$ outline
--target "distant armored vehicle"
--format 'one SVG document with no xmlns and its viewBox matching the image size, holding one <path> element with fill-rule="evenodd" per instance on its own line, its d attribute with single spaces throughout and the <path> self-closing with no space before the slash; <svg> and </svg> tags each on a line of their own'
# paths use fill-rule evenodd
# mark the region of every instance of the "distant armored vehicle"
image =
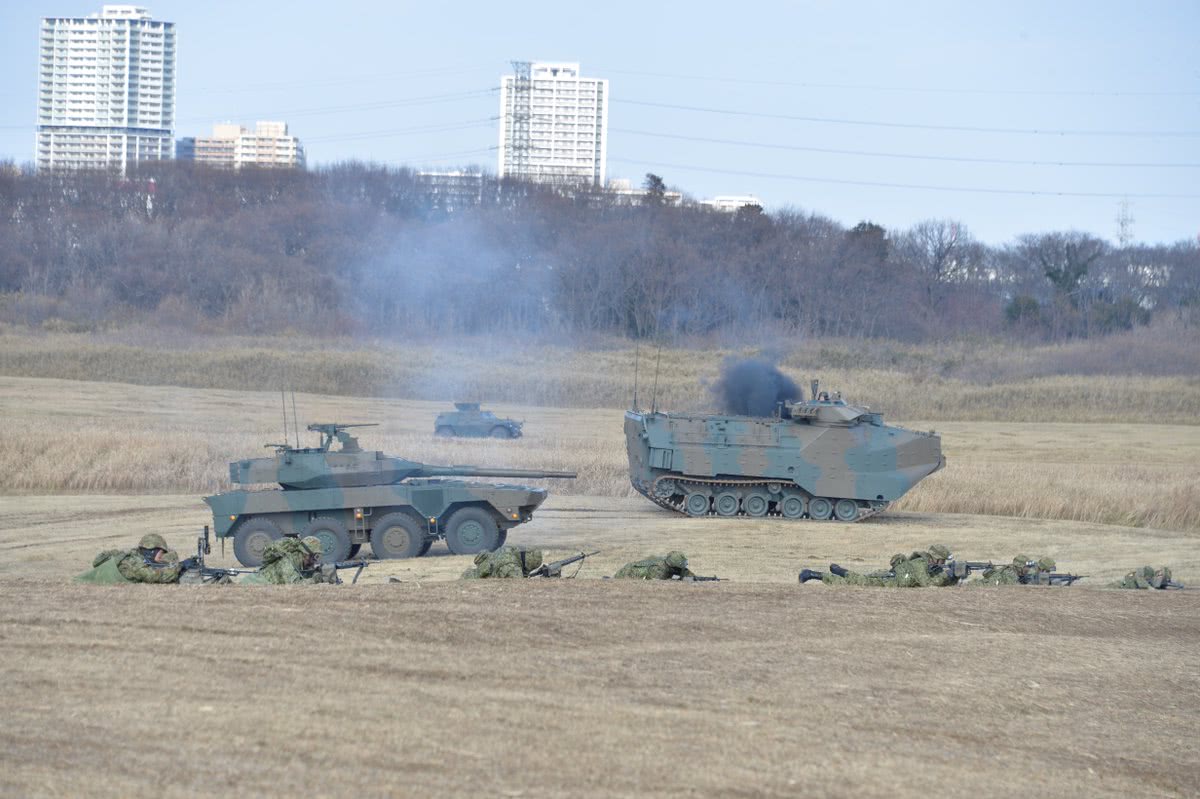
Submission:
<svg viewBox="0 0 1200 799">
<path fill-rule="evenodd" d="M 812 400 L 780 403 L 774 418 L 630 411 L 625 414 L 625 430 L 632 486 L 661 507 L 695 516 L 776 516 L 792 519 L 858 521 L 881 511 L 925 477 L 945 466 L 938 435 L 885 425 L 878 414 L 819 392 L 814 380 Z"/>
<path fill-rule="evenodd" d="M 276 456 L 230 462 L 230 480 L 236 485 L 277 483 L 279 488 L 263 490 L 233 490 L 204 498 L 214 513 L 214 531 L 218 538 L 232 537 L 236 559 L 245 566 L 259 566 L 265 547 L 285 534 L 314 535 L 323 541 L 325 562 L 345 561 L 368 542 L 378 559 L 423 556 L 435 540 L 442 537 L 455 555 L 495 550 L 505 543 L 508 529 L 530 520 L 534 511 L 548 496 L 544 488 L 430 478 L 458 477 L 575 478 L 574 472 L 482 468 L 471 466 L 433 466 L 362 449 L 348 428 L 372 425 L 310 424 L 307 429 L 321 434 L 319 447 L 304 448 L 275 443 Z M 341 449 L 330 450 L 335 438 Z"/>
<path fill-rule="evenodd" d="M 480 402 L 455 402 L 456 411 L 439 413 L 435 422 L 435 433 L 439 436 L 446 436 L 508 438 L 516 438 L 521 436 L 523 422 L 495 416 L 492 412 L 480 410 Z"/>
</svg>

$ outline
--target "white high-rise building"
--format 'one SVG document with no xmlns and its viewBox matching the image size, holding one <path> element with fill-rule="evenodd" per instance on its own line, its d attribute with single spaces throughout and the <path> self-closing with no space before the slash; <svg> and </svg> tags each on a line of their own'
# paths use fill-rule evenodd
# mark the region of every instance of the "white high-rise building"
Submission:
<svg viewBox="0 0 1200 799">
<path fill-rule="evenodd" d="M 173 156 L 175 89 L 175 24 L 152 19 L 145 8 L 128 5 L 104 5 L 100 13 L 82 17 L 46 17 L 41 22 L 39 84 L 35 161 L 39 169 L 80 168 L 117 168 L 124 172 L 128 164 L 140 161 L 169 159 Z"/>
<path fill-rule="evenodd" d="M 581 77 L 579 63 L 538 63 L 514 62 L 514 74 L 502 77 L 500 98 L 501 110 L 498 175 L 540 182 L 584 183 L 602 187 L 606 179 L 609 87 L 607 80 Z"/>
</svg>

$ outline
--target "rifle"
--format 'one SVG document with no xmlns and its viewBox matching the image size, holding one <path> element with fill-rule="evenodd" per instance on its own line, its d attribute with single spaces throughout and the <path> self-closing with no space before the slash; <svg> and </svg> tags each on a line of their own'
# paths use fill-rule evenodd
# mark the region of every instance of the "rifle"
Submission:
<svg viewBox="0 0 1200 799">
<path fill-rule="evenodd" d="M 1087 576 L 1064 573 L 1038 572 L 1018 579 L 1021 584 L 1035 585 L 1066 586 L 1070 586 L 1073 582 Z"/>
<path fill-rule="evenodd" d="M 984 571 L 995 568 L 993 562 L 947 560 L 941 569 L 945 572 L 958 579 L 963 580 L 969 577 L 972 572 L 977 571 Z"/>
<path fill-rule="evenodd" d="M 180 562 L 180 569 L 181 573 L 188 571 L 198 572 L 202 582 L 212 583 L 236 575 L 251 573 L 255 570 L 241 569 L 227 569 L 206 566 L 204 557 L 211 552 L 209 534 L 209 526 L 205 524 L 203 534 L 197 538 L 197 554 Z"/>
<path fill-rule="evenodd" d="M 341 561 L 325 565 L 332 567 L 334 579 L 335 583 L 339 584 L 342 582 L 337 575 L 337 571 L 345 569 L 355 569 L 355 573 L 350 584 L 356 584 L 362 572 L 371 562 L 364 559 L 350 561 Z"/>
<path fill-rule="evenodd" d="M 563 568 L 572 564 L 583 561 L 587 557 L 600 553 L 597 551 L 588 553 L 580 552 L 579 554 L 561 560 L 543 564 L 526 575 L 527 578 L 541 577 L 554 578 L 561 577 Z"/>
<path fill-rule="evenodd" d="M 723 579 L 716 576 L 707 576 L 691 575 L 683 577 L 674 574 L 670 579 L 685 582 L 699 582 L 720 581 Z"/>
</svg>

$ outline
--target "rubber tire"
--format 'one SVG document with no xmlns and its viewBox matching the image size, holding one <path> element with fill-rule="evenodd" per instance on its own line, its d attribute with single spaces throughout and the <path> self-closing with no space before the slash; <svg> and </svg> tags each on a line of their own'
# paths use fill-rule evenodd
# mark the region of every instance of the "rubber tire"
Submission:
<svg viewBox="0 0 1200 799">
<path fill-rule="evenodd" d="M 684 507 L 687 514 L 696 517 L 700 517 L 707 516 L 710 510 L 710 499 L 707 495 L 696 492 L 691 492 L 686 495 Z M 697 512 L 700 506 L 700 500 L 703 500 L 703 511 Z M 694 503 L 693 498 L 698 498 Z M 695 504 L 695 510 L 692 508 Z"/>
<path fill-rule="evenodd" d="M 839 499 L 834 505 L 834 516 L 838 521 L 847 522 L 853 521 L 858 518 L 860 510 L 857 502 L 850 499 Z M 850 506 L 853 506 L 851 513 Z"/>
<path fill-rule="evenodd" d="M 785 518 L 794 519 L 798 519 L 802 518 L 807 510 L 807 504 L 803 496 L 792 494 L 784 496 L 778 503 L 778 508 L 780 512 Z M 793 511 L 797 507 L 795 503 L 798 503 L 798 512 L 788 512 L 790 507 Z"/>
<path fill-rule="evenodd" d="M 234 534 L 234 553 L 236 558 L 242 566 L 249 568 L 257 568 L 262 565 L 261 549 L 256 556 L 250 547 L 250 541 L 255 535 L 264 533 L 273 541 L 280 539 L 283 534 L 281 528 L 271 519 L 263 517 L 252 517 L 238 524 Z"/>
<path fill-rule="evenodd" d="M 438 426 L 435 431 L 435 435 L 439 437 L 452 437 L 455 435 L 453 427 L 447 426 Z"/>
<path fill-rule="evenodd" d="M 724 492 L 717 495 L 714 501 L 713 505 L 719 515 L 725 517 L 732 517 L 737 515 L 740 508 L 740 500 L 737 494 L 730 492 Z M 725 512 L 729 507 L 729 499 L 733 502 L 731 512 Z M 727 509 L 722 508 L 723 500 Z"/>
<path fill-rule="evenodd" d="M 508 531 L 507 529 L 503 530 L 500 530 L 497 545 L 497 549 L 505 545 L 507 539 Z"/>
<path fill-rule="evenodd" d="M 321 557 L 322 563 L 333 563 L 348 560 L 351 545 L 349 536 L 345 526 L 339 520 L 329 517 L 319 517 L 312 520 L 302 527 L 298 534 L 300 539 L 313 534 L 322 540 L 323 550 Z"/>
<path fill-rule="evenodd" d="M 449 550 L 456 555 L 476 554 L 483 551 L 493 551 L 499 547 L 499 529 L 495 521 L 487 511 L 477 507 L 464 507 L 453 512 L 446 523 L 445 530 L 445 537 Z M 472 535 L 472 540 L 464 541 L 460 529 L 469 525 L 469 529 L 478 527 L 478 536 Z"/>
<path fill-rule="evenodd" d="M 371 534 L 371 547 L 375 557 L 381 560 L 389 559 L 419 557 L 425 540 L 425 533 L 420 524 L 405 512 L 396 512 L 385 515 L 374 524 Z M 402 545 L 395 548 L 389 548 L 387 539 L 390 530 L 400 529 L 408 536 L 402 541 Z"/>
<path fill-rule="evenodd" d="M 809 502 L 809 518 L 822 521 L 832 518 L 833 513 L 834 504 L 830 499 L 822 497 L 814 497 Z"/>
<path fill-rule="evenodd" d="M 761 517 L 766 515 L 769 509 L 770 501 L 767 495 L 755 492 L 748 494 L 742 501 L 742 508 L 746 515 L 752 517 Z M 756 501 L 762 502 L 759 507 L 755 507 Z"/>
<path fill-rule="evenodd" d="M 501 426 L 495 426 L 490 430 L 489 435 L 491 438 L 498 439 L 510 439 L 514 437 L 508 427 Z"/>
</svg>

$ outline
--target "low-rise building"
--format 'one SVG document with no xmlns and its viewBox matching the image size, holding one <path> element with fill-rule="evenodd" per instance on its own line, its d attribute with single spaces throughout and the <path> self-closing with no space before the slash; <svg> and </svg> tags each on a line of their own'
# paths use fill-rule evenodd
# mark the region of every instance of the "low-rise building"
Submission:
<svg viewBox="0 0 1200 799">
<path fill-rule="evenodd" d="M 289 134 L 286 122 L 258 121 L 253 131 L 232 123 L 222 123 L 214 125 L 212 136 L 180 139 L 176 144 L 177 158 L 220 167 L 239 168 L 246 166 L 273 166 L 303 168 L 305 164 L 304 150 L 298 138 Z"/>
</svg>

